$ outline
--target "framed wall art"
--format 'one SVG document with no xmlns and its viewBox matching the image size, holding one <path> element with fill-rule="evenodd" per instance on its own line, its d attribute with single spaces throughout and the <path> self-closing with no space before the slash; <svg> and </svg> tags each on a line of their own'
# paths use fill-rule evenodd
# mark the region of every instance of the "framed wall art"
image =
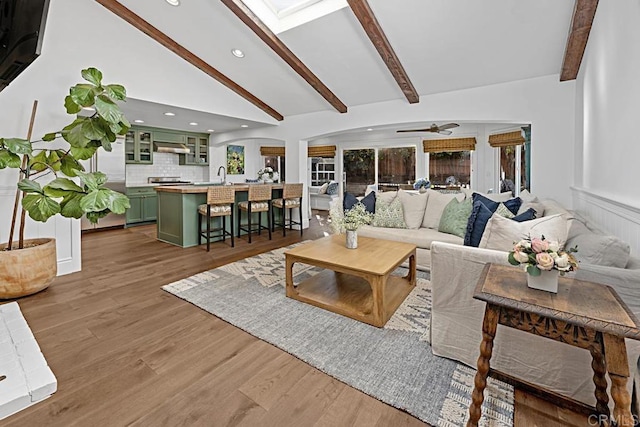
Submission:
<svg viewBox="0 0 640 427">
<path fill-rule="evenodd" d="M 245 159 L 244 146 L 232 145 L 227 145 L 227 174 L 234 175 L 241 175 L 245 173 Z"/>
</svg>

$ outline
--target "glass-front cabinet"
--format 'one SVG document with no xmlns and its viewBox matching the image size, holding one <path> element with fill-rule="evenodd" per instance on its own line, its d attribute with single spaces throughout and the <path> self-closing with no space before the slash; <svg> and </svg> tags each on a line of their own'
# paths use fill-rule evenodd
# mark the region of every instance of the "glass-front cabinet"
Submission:
<svg viewBox="0 0 640 427">
<path fill-rule="evenodd" d="M 202 134 L 186 134 L 186 141 L 185 145 L 190 149 L 190 153 L 180 155 L 180 165 L 199 165 L 201 166 L 209 164 L 208 157 L 208 135 Z"/>
<path fill-rule="evenodd" d="M 153 153 L 152 134 L 150 130 L 130 129 L 125 136 L 125 155 L 126 163 L 145 164 L 149 164 L 153 163 Z"/>
</svg>

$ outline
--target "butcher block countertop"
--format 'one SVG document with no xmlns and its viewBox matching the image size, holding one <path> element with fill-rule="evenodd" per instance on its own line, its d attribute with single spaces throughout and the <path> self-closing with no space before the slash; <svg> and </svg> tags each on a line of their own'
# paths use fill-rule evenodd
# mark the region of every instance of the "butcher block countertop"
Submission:
<svg viewBox="0 0 640 427">
<path fill-rule="evenodd" d="M 166 192 L 188 194 L 192 194 L 207 193 L 208 186 L 204 185 L 185 185 L 183 186 L 159 186 L 155 188 L 156 191 L 161 192 Z M 234 184 L 228 186 L 231 187 L 236 191 L 248 191 L 250 185 L 266 185 L 264 184 Z M 274 189 L 283 189 L 283 183 L 275 183 L 273 184 L 268 184 Z"/>
</svg>

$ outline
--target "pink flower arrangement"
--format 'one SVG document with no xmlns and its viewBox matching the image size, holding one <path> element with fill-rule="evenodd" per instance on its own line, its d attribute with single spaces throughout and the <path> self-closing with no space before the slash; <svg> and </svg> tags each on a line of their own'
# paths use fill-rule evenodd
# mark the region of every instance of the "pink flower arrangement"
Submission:
<svg viewBox="0 0 640 427">
<path fill-rule="evenodd" d="M 577 246 L 566 251 L 560 249 L 558 242 L 547 240 L 544 236 L 534 238 L 528 237 L 516 243 L 513 250 L 508 254 L 508 262 L 513 265 L 523 265 L 526 272 L 533 276 L 541 275 L 541 271 L 559 270 L 561 276 L 578 268 L 578 263 L 573 254 L 578 251 Z"/>
</svg>

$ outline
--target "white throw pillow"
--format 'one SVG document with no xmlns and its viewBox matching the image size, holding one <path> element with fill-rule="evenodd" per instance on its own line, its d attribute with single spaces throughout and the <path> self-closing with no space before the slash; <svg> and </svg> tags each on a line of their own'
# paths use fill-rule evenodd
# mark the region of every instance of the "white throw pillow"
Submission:
<svg viewBox="0 0 640 427">
<path fill-rule="evenodd" d="M 567 237 L 568 232 L 566 219 L 559 215 L 555 215 L 522 222 L 514 221 L 494 213 L 488 222 L 482 237 L 479 247 L 504 251 L 512 251 L 514 243 L 528 237 L 541 237 L 543 234 L 547 240 L 555 240 L 559 242 L 560 247 L 564 247 Z"/>
<path fill-rule="evenodd" d="M 428 193 L 412 193 L 400 189 L 398 193 L 403 209 L 404 219 L 408 229 L 417 229 L 421 226 L 424 216 L 428 198 Z"/>
<path fill-rule="evenodd" d="M 453 198 L 457 198 L 459 202 L 465 199 L 465 194 L 463 193 L 444 194 L 435 190 L 427 189 L 428 199 L 424 215 L 421 226 L 427 228 L 438 229 L 439 227 L 441 217 L 445 207 Z"/>
<path fill-rule="evenodd" d="M 326 191 L 328 187 L 329 183 L 327 182 L 322 185 L 318 191 L 318 194 L 326 194 Z"/>
<path fill-rule="evenodd" d="M 528 190 L 525 189 L 520 192 L 519 197 L 522 199 L 523 203 L 526 202 L 538 202 L 538 198 L 530 193 Z"/>
</svg>

